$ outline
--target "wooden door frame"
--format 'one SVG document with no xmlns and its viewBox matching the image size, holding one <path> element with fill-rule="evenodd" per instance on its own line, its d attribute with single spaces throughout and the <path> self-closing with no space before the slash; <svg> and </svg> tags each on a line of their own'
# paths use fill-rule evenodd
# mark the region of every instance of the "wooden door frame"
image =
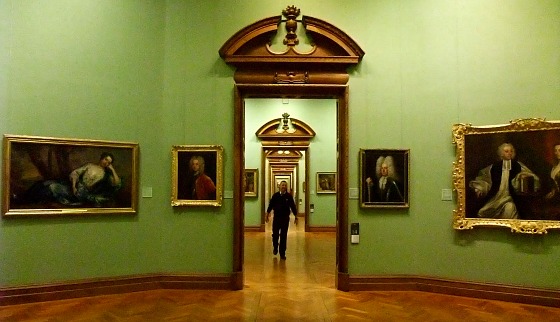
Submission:
<svg viewBox="0 0 560 322">
<path fill-rule="evenodd" d="M 336 241 L 336 287 L 340 290 L 349 291 L 348 258 L 348 151 L 349 147 L 348 132 L 348 68 L 358 65 L 365 53 L 351 37 L 335 26 L 323 20 L 303 15 L 300 20 L 300 9 L 289 5 L 280 15 L 262 19 L 240 30 L 230 37 L 220 48 L 219 53 L 226 63 L 235 67 L 234 80 L 234 187 L 243 187 L 244 159 L 244 99 L 253 97 L 272 98 L 325 98 L 337 100 L 337 171 L 339 179 L 337 183 Z M 244 189 L 234 189 L 234 220 L 232 289 L 243 289 L 244 223 Z M 287 32 L 283 41 L 285 48 L 281 51 L 271 48 L 270 40 L 279 36 L 277 32 L 281 25 Z M 297 30 L 298 26 L 304 29 L 306 36 L 311 42 L 311 50 L 300 50 Z"/>
<path fill-rule="evenodd" d="M 349 157 L 348 120 L 348 85 L 318 84 L 235 84 L 234 89 L 234 186 L 242 187 L 245 159 L 245 145 L 244 140 L 245 126 L 244 103 L 245 98 L 300 98 L 337 99 L 337 174 L 338 172 L 336 209 L 336 267 L 337 275 L 335 281 L 337 289 L 345 291 L 349 290 L 348 266 L 348 164 Z M 233 248 L 233 264 L 232 285 L 234 289 L 242 289 L 244 284 L 244 191 L 240 189 L 234 189 Z"/>
</svg>

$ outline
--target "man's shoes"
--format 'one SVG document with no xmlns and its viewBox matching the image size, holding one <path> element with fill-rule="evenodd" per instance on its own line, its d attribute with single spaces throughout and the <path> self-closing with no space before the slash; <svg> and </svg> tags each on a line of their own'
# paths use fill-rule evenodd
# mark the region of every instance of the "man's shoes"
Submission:
<svg viewBox="0 0 560 322">
<path fill-rule="evenodd" d="M 276 248 L 273 249 L 273 254 L 276 255 L 278 254 L 278 249 Z"/>
<path fill-rule="evenodd" d="M 286 260 L 286 258 L 285 254 L 281 254 L 280 257 L 282 260 Z"/>
</svg>

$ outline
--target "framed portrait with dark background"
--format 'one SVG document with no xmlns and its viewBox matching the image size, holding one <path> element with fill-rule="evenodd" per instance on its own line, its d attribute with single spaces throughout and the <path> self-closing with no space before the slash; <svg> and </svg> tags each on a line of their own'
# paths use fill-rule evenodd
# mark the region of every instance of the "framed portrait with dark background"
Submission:
<svg viewBox="0 0 560 322">
<path fill-rule="evenodd" d="M 257 197 L 258 195 L 258 169 L 245 169 L 244 186 L 245 184 L 245 196 L 248 197 Z"/>
<path fill-rule="evenodd" d="M 360 149 L 360 204 L 362 208 L 409 208 L 409 149 Z"/>
<path fill-rule="evenodd" d="M 455 124 L 452 131 L 454 144 L 456 144 L 456 159 L 453 172 L 453 183 L 457 196 L 457 207 L 454 212 L 453 223 L 454 229 L 470 229 L 477 226 L 496 227 L 507 227 L 516 232 L 541 234 L 552 228 L 560 228 L 560 122 L 541 119 L 517 119 L 501 125 L 473 126 L 469 124 Z"/>
<path fill-rule="evenodd" d="M 223 199 L 223 147 L 216 145 L 175 145 L 172 149 L 172 206 L 221 206 Z"/>
<path fill-rule="evenodd" d="M 336 172 L 317 172 L 316 179 L 316 193 L 320 194 L 327 193 L 336 193 L 337 181 Z"/>
</svg>

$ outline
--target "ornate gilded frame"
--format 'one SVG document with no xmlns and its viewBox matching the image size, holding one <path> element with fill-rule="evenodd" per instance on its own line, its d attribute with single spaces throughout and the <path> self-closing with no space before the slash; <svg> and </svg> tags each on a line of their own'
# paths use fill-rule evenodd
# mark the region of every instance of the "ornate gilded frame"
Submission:
<svg viewBox="0 0 560 322">
<path fill-rule="evenodd" d="M 511 120 L 509 124 L 484 126 L 473 126 L 469 124 L 454 124 L 452 130 L 453 142 L 456 146 L 456 159 L 453 165 L 453 184 L 457 199 L 457 206 L 453 213 L 453 228 L 459 230 L 472 229 L 477 226 L 496 227 L 508 227 L 513 232 L 532 234 L 546 234 L 548 229 L 560 229 L 560 196 L 556 193 L 556 199 L 550 199 L 545 196 L 555 187 L 551 175 L 551 168 L 560 162 L 560 155 L 554 153 L 555 146 L 560 144 L 560 121 L 545 121 L 545 119 L 532 118 Z M 506 219 L 498 218 L 485 218 L 479 217 L 478 212 L 486 203 L 477 196 L 474 189 L 475 185 L 470 183 L 482 174 L 481 170 L 494 162 L 499 162 L 497 150 L 501 143 L 509 143 L 513 145 L 516 155 L 516 159 L 524 165 L 538 177 L 521 180 L 514 194 L 516 208 L 518 212 L 518 217 Z"/>
<path fill-rule="evenodd" d="M 2 214 L 5 217 L 36 216 L 82 215 L 136 214 L 138 198 L 138 154 L 139 148 L 137 143 L 94 140 L 12 135 L 3 136 L 3 169 Z M 73 177 L 79 179 L 83 176 L 82 171 L 89 167 L 94 175 L 89 177 L 93 179 L 102 167 L 97 167 L 108 154 L 112 160 L 111 167 L 106 168 L 102 179 L 98 181 L 87 190 L 80 190 L 84 193 L 72 191 L 71 173 L 76 173 Z M 114 172 L 118 178 L 118 185 L 105 179 L 115 178 Z"/>
<path fill-rule="evenodd" d="M 223 147 L 219 145 L 174 145 L 172 148 L 172 185 L 171 206 L 211 206 L 218 207 L 222 205 L 223 199 Z M 196 159 L 200 162 L 204 160 L 204 177 L 199 176 L 196 178 L 203 179 L 207 183 L 209 178 L 216 189 L 214 192 L 211 191 L 205 195 L 200 188 L 196 195 L 190 195 L 188 187 L 193 180 L 199 181 L 194 178 L 191 170 L 190 161 Z M 196 187 L 201 187 L 198 183 Z"/>
<path fill-rule="evenodd" d="M 359 174 L 360 190 L 359 194 L 360 198 L 360 206 L 363 208 L 409 208 L 409 171 L 410 167 L 409 162 L 410 149 L 360 149 L 360 161 Z M 378 160 L 384 160 L 388 157 L 392 158 L 392 165 L 389 173 L 390 183 L 392 182 L 396 188 L 395 189 L 391 184 L 382 198 L 377 188 L 379 172 L 376 168 Z"/>
<path fill-rule="evenodd" d="M 258 195 L 258 169 L 245 169 L 244 185 L 245 197 L 257 197 Z"/>
</svg>

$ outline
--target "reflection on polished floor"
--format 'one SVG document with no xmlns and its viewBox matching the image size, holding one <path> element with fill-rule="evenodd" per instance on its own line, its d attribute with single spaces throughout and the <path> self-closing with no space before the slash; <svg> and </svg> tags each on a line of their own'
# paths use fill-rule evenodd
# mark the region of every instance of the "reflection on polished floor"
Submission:
<svg viewBox="0 0 560 322">
<path fill-rule="evenodd" d="M 245 234 L 245 288 L 241 291 L 162 290 L 29 304 L 0 307 L 0 321 L 206 321 L 512 321 L 560 321 L 560 308 L 554 308 L 420 292 L 344 292 L 335 290 L 335 233 L 304 233 L 302 220 L 297 228 L 292 225 L 288 235 L 288 246 L 286 262 L 273 255 L 270 232 L 251 232 Z"/>
<path fill-rule="evenodd" d="M 335 233 L 304 233 L 305 225 L 303 219 L 299 219 L 298 226 L 294 225 L 292 219 L 288 233 L 286 260 L 281 260 L 279 255 L 274 256 L 272 252 L 271 223 L 266 224 L 266 233 L 259 233 L 251 232 L 245 233 L 245 288 L 250 289 L 283 289 L 287 290 L 296 289 L 335 289 L 335 274 L 336 238 Z"/>
</svg>

